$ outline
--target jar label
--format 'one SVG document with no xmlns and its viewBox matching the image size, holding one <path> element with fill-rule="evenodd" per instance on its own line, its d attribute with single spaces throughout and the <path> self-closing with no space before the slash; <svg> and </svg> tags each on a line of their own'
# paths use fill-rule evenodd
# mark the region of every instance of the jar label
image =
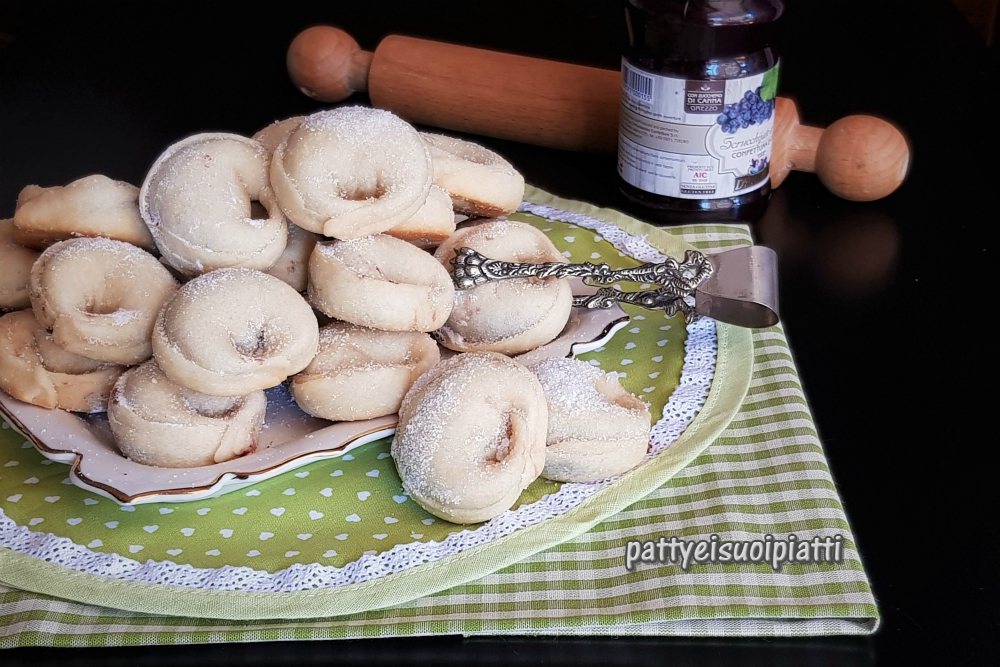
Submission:
<svg viewBox="0 0 1000 667">
<path fill-rule="evenodd" d="M 623 179 L 635 187 L 654 194 L 687 199 L 717 199 L 746 193 L 764 186 L 769 173 L 778 65 L 760 74 L 736 79 L 699 81 L 666 76 L 642 70 L 623 60 L 618 169 Z"/>
</svg>

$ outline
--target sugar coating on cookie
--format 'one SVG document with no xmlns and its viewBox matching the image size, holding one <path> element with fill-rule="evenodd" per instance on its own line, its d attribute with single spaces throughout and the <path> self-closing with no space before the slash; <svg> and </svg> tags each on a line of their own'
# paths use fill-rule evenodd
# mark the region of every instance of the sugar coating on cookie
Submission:
<svg viewBox="0 0 1000 667">
<path fill-rule="evenodd" d="M 309 300 L 319 310 L 329 316 L 366 327 L 391 331 L 434 331 L 445 323 L 452 309 L 455 290 L 447 271 L 428 253 L 404 241 L 385 235 L 375 235 L 353 239 L 317 244 L 309 261 Z"/>
<path fill-rule="evenodd" d="M 454 210 L 476 216 L 496 217 L 516 211 L 523 198 L 525 186 L 524 178 L 510 163 L 497 153 L 472 142 L 437 134 L 421 133 L 422 137 L 429 148 L 433 169 L 433 182 L 447 191 L 453 201 Z"/>
<path fill-rule="evenodd" d="M 221 269 L 198 277 L 187 283 L 161 309 L 154 328 L 152 342 L 153 354 L 162 370 L 176 383 L 199 392 L 219 396 L 240 396 L 256 390 L 272 387 L 305 368 L 316 354 L 318 339 L 318 323 L 310 306 L 291 286 L 265 273 L 249 269 Z"/>
<path fill-rule="evenodd" d="M 65 186 L 43 187 L 30 185 L 23 188 L 18 198 L 14 219 L 16 240 L 21 244 L 38 249 L 43 249 L 60 240 L 82 237 L 104 237 L 124 241 L 152 251 L 155 247 L 153 238 L 141 216 L 137 203 L 139 188 L 126 182 L 113 180 L 104 175 L 94 174 L 74 181 Z"/>
<path fill-rule="evenodd" d="M 272 158 L 271 179 L 281 207 L 291 221 L 308 230 L 331 237 L 344 239 L 380 233 L 411 218 L 426 201 L 432 178 L 431 161 L 423 141 L 413 127 L 388 111 L 359 107 L 341 107 L 309 115 L 276 147 Z"/>
<path fill-rule="evenodd" d="M 39 322 L 51 330 L 53 340 L 66 350 L 85 357 L 120 364 L 132 365 L 142 362 L 152 354 L 150 339 L 154 322 L 162 304 L 176 292 L 178 283 L 155 257 L 140 248 L 125 242 L 102 238 L 81 238 L 58 242 L 46 249 L 32 267 L 29 280 L 29 293 L 33 310 Z"/>
<path fill-rule="evenodd" d="M 126 457 L 144 465 L 175 468 L 202 466 L 226 461 L 255 451 L 265 414 L 267 400 L 263 391 L 254 391 L 245 396 L 223 397 L 207 395 L 176 384 L 167 375 L 152 360 L 128 371 L 115 384 L 108 410 L 109 423 L 117 445 Z"/>
<path fill-rule="evenodd" d="M 573 482 L 596 481 L 628 471 L 640 463 L 648 450 L 650 425 L 650 411 L 644 403 L 621 387 L 616 373 L 607 373 L 583 361 L 569 358 L 556 358 L 542 361 L 529 367 L 541 383 L 548 405 L 549 413 L 545 467 L 542 476 L 556 481 Z"/>
<path fill-rule="evenodd" d="M 522 491 L 538 477 L 544 465 L 547 406 L 538 380 L 523 366 L 503 355 L 492 353 L 471 353 L 457 355 L 436 365 L 418 379 L 404 398 L 391 451 L 404 485 L 414 500 L 434 515 L 458 523 L 471 523 L 489 520 L 513 506 Z"/>
<path fill-rule="evenodd" d="M 140 211 L 153 235 L 158 249 L 171 266 L 187 276 L 195 276 L 220 268 L 237 267 L 264 270 L 273 265 L 284 249 L 287 238 L 287 224 L 269 183 L 269 154 L 263 146 L 248 138 L 228 133 L 206 133 L 189 137 L 168 147 L 151 168 L 142 186 L 139 197 Z"/>
<path fill-rule="evenodd" d="M 52 337 L 36 319 L 31 310 L 21 310 L 0 317 L 0 387 L 16 399 L 45 408 L 56 408 L 85 413 L 103 412 L 106 408 L 112 387 L 126 367 L 83 357 L 64 350 L 53 342 Z"/>
<path fill-rule="evenodd" d="M 453 210 L 452 201 L 447 192 L 436 185 L 432 185 L 424 203 L 410 219 L 387 230 L 385 234 L 406 241 L 424 249 L 435 248 L 456 231 L 456 218 Z"/>
<path fill-rule="evenodd" d="M 392 332 L 369 329 L 343 322 L 334 322 L 320 329 L 318 353 L 305 369 L 291 378 L 291 392 L 299 406 L 308 414 L 335 421 L 369 419 L 397 412 L 403 397 L 416 379 L 440 360 L 439 347 L 428 334 L 417 332 Z"/>
</svg>

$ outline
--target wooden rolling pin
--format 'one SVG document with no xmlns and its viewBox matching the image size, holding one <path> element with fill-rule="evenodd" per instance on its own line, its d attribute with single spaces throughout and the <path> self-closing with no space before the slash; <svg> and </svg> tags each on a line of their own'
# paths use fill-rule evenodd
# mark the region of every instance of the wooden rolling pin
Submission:
<svg viewBox="0 0 1000 667">
<path fill-rule="evenodd" d="M 323 102 L 339 102 L 357 91 L 367 90 L 374 106 L 390 110 L 411 122 L 573 151 L 614 153 L 617 149 L 621 72 L 526 57 L 394 35 L 384 38 L 373 53 L 363 51 L 351 36 L 335 27 L 319 26 L 302 31 L 290 45 L 286 61 L 291 78 L 303 93 Z M 906 177 L 910 149 L 901 132 L 890 123 L 871 116 L 855 115 L 840 119 L 825 130 L 801 125 L 793 101 L 779 97 L 776 102 L 770 178 L 776 188 L 792 169 L 816 173 L 827 188 L 839 196 L 853 201 L 868 201 L 884 197 L 896 189 Z"/>
</svg>

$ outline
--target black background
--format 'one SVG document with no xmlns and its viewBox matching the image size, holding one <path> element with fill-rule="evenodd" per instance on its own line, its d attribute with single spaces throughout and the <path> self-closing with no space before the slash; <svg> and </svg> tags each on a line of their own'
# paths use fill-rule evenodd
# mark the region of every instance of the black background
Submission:
<svg viewBox="0 0 1000 667">
<path fill-rule="evenodd" d="M 782 94 L 796 99 L 804 123 L 822 126 L 850 113 L 871 113 L 892 119 L 906 132 L 914 152 L 909 180 L 890 198 L 867 204 L 845 202 L 828 193 L 813 175 L 793 173 L 774 196 L 766 218 L 754 227 L 758 240 L 780 252 L 783 318 L 831 465 L 882 613 L 882 627 L 875 637 L 778 640 L 440 638 L 112 649 L 16 649 L 0 655 L 5 664 L 367 664 L 597 664 L 746 665 L 995 664 L 998 623 L 995 464 L 993 311 L 997 302 L 993 238 L 998 221 L 998 61 L 948 1 L 789 1 L 783 21 Z M 296 91 L 284 71 L 284 52 L 295 33 L 312 24 L 337 24 L 371 50 L 383 35 L 400 33 L 610 68 L 618 68 L 623 15 L 618 1 L 555 0 L 348 2 L 327 0 L 323 5 L 151 2 L 54 4 L 5 2 L 0 10 L 0 217 L 11 217 L 17 193 L 25 184 L 57 185 L 94 172 L 140 184 L 149 165 L 168 144 L 197 131 L 228 131 L 250 135 L 273 120 L 321 108 Z M 614 160 L 483 139 L 513 162 L 530 183 L 566 197 L 625 209 L 615 186 Z"/>
</svg>

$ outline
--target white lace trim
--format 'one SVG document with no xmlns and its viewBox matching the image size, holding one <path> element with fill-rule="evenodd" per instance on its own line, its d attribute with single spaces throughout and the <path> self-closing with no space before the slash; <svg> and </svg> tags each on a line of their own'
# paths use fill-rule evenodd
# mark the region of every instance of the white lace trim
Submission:
<svg viewBox="0 0 1000 667">
<path fill-rule="evenodd" d="M 150 560 L 143 563 L 112 553 L 95 552 L 64 537 L 33 531 L 18 525 L 0 510 L 0 544 L 16 552 L 86 573 L 128 581 L 207 589 L 259 592 L 290 592 L 341 586 L 373 580 L 426 563 L 435 561 L 510 534 L 517 530 L 565 513 L 616 479 L 610 478 L 594 483 L 566 483 L 557 491 L 534 502 L 506 512 L 477 528 L 449 535 L 445 540 L 399 544 L 382 553 L 365 555 L 341 568 L 314 564 L 296 564 L 273 573 L 246 567 L 197 568 L 190 565 Z M 714 320 L 702 319 L 688 325 L 684 362 L 679 383 L 664 407 L 662 418 L 651 428 L 651 446 L 647 460 L 665 449 L 682 433 L 704 403 L 714 374 L 716 357 L 716 333 Z M 519 209 L 549 219 L 572 223 L 595 231 L 620 251 L 642 261 L 661 261 L 666 257 L 646 242 L 645 237 L 632 235 L 609 223 L 580 214 L 524 202 Z"/>
</svg>

